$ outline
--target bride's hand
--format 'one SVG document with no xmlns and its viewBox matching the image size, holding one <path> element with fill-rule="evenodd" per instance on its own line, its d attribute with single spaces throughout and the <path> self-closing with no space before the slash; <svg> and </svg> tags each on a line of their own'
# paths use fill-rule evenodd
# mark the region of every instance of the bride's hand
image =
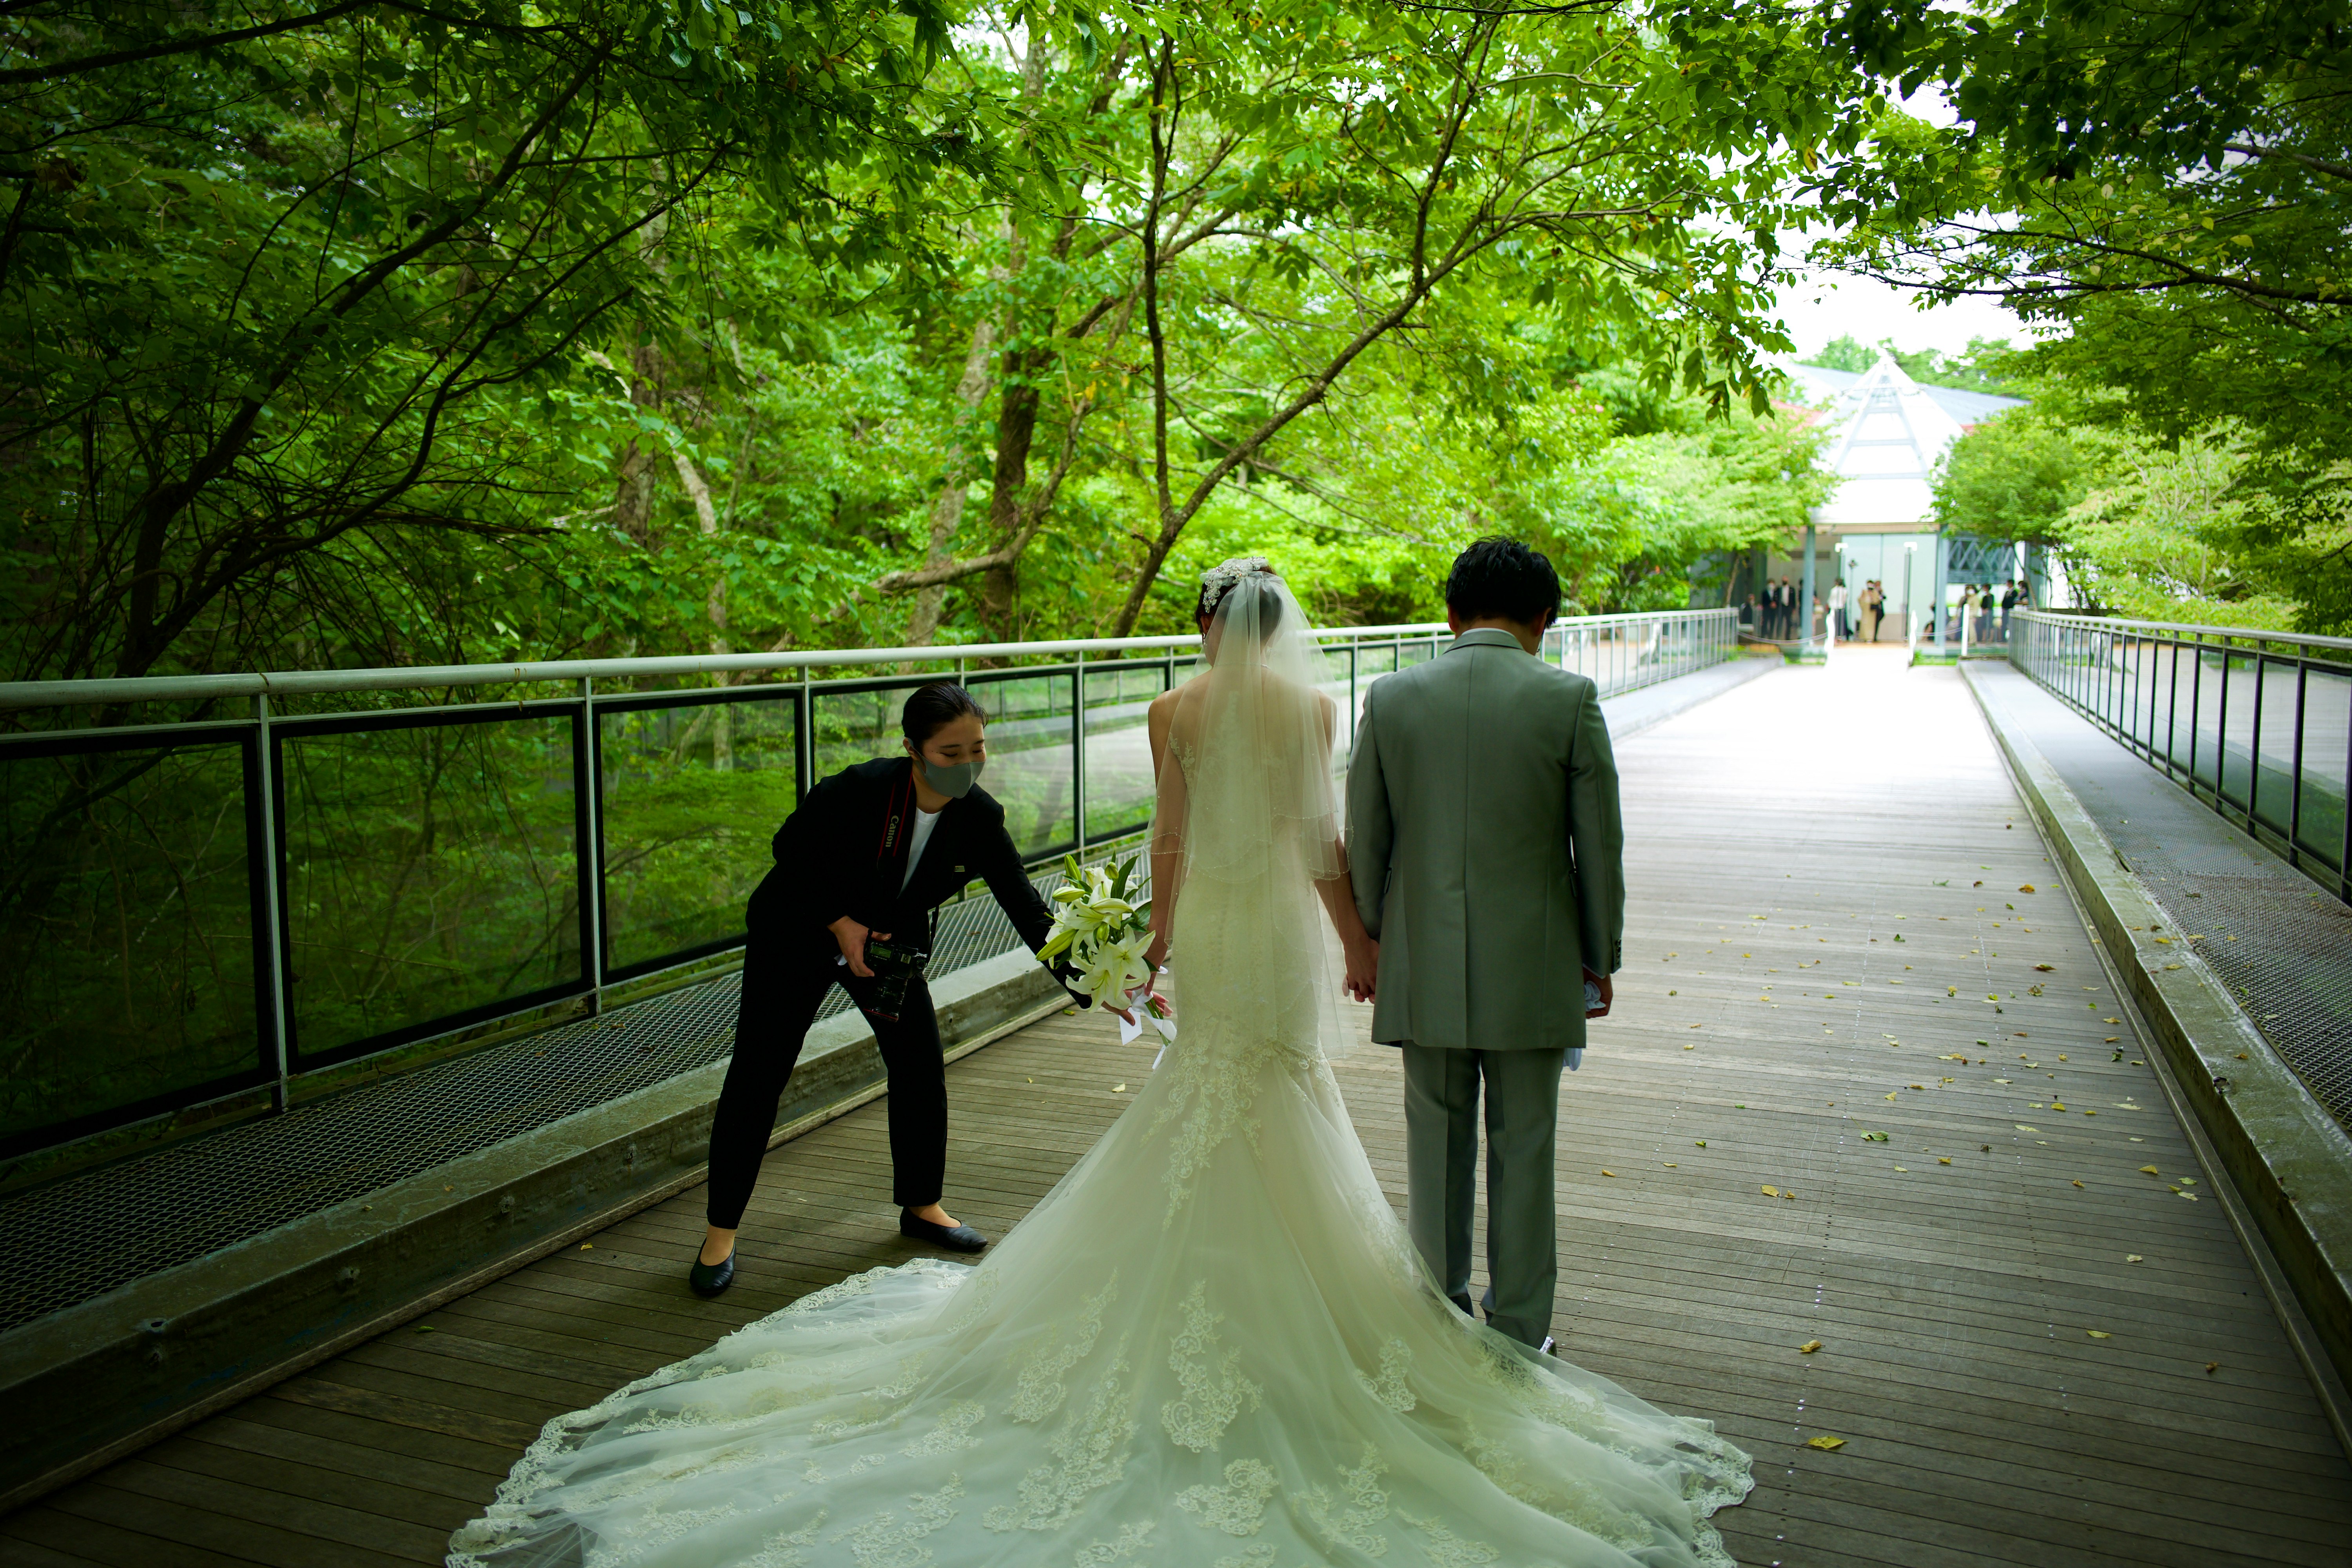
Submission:
<svg viewBox="0 0 2352 1568">
<path fill-rule="evenodd" d="M 1151 940 L 1142 957 L 1155 977 L 1166 964 L 1170 945 L 1168 938 L 1164 931 L 1155 928 Z"/>
<path fill-rule="evenodd" d="M 1349 995 L 1357 1001 L 1368 1003 L 1375 999 L 1378 963 L 1379 942 L 1366 936 L 1360 942 L 1348 944 L 1345 950 L 1345 986 Z"/>
</svg>

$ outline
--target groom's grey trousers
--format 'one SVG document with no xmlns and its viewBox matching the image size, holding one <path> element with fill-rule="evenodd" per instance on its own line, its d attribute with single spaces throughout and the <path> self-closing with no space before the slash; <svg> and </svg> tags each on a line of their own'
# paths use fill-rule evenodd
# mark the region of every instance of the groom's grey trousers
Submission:
<svg viewBox="0 0 2352 1568">
<path fill-rule="evenodd" d="M 1408 1159 L 1408 1226 L 1417 1249 L 1449 1297 L 1468 1312 L 1481 1082 L 1484 1086 L 1488 1214 L 1486 1247 L 1490 1283 L 1485 1303 L 1492 1327 L 1538 1349 L 1549 1331 L 1557 1277 L 1553 1142 L 1565 1049 L 1480 1050 L 1433 1048 L 1403 1045 Z"/>
</svg>

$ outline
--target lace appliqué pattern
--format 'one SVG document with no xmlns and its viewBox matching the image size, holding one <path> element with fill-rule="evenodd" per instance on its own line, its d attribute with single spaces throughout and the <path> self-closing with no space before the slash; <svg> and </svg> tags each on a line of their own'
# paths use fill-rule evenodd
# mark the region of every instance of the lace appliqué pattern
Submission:
<svg viewBox="0 0 2352 1568">
<path fill-rule="evenodd" d="M 1115 1540 L 1095 1542 L 1079 1550 L 1073 1560 L 1076 1568 L 1097 1568 L 1100 1565 L 1131 1559 L 1150 1544 L 1149 1538 L 1155 1525 L 1147 1522 L 1124 1526 Z"/>
<path fill-rule="evenodd" d="M 908 1458 L 921 1458 L 981 1447 L 982 1440 L 971 1435 L 971 1429 L 985 1417 L 985 1408 L 979 1401 L 962 1400 L 950 1405 L 941 1411 L 935 1427 L 930 1433 L 901 1449 L 901 1455 Z"/>
<path fill-rule="evenodd" d="M 1027 1423 L 1039 1422 L 1059 1410 L 1066 1399 L 1066 1374 L 1091 1352 L 1099 1335 L 1105 1309 L 1116 1299 L 1118 1279 L 1115 1270 L 1095 1295 L 1083 1299 L 1080 1310 L 1069 1326 L 1055 1325 L 1024 1363 L 1008 1412 L 1011 1420 Z"/>
<path fill-rule="evenodd" d="M 1400 1414 L 1410 1413 L 1416 1408 L 1417 1399 L 1407 1380 L 1412 1352 L 1402 1339 L 1391 1339 L 1381 1349 L 1379 1375 L 1369 1374 L 1360 1368 L 1354 1369 L 1355 1379 L 1362 1389 L 1390 1409 Z"/>
<path fill-rule="evenodd" d="M 919 1568 L 932 1559 L 929 1550 L 920 1545 L 922 1540 L 948 1527 L 959 1512 L 952 1505 L 965 1495 L 960 1476 L 950 1476 L 944 1487 L 928 1496 L 919 1494 L 908 1500 L 908 1522 L 900 1525 L 895 1510 L 887 1510 L 839 1538 L 847 1547 L 857 1568 Z"/>
<path fill-rule="evenodd" d="M 1194 1486 L 1177 1495 L 1178 1508 L 1199 1516 L 1202 1524 L 1239 1538 L 1255 1534 L 1263 1524 L 1266 1505 L 1278 1489 L 1278 1480 L 1271 1467 L 1257 1459 L 1240 1459 L 1229 1464 L 1223 1471 L 1223 1487 Z"/>
<path fill-rule="evenodd" d="M 1379 1479 L 1389 1468 L 1375 1449 L 1368 1446 L 1358 1467 L 1339 1472 L 1346 1501 L 1336 1501 L 1321 1485 L 1311 1489 L 1301 1497 L 1302 1511 L 1334 1542 L 1375 1557 L 1386 1556 L 1390 1542 L 1386 1531 L 1379 1528 L 1390 1516 L 1389 1499 Z"/>
<path fill-rule="evenodd" d="M 999 1506 L 983 1516 L 983 1522 L 991 1531 L 1059 1529 L 1067 1524 L 1087 1495 L 1120 1479 L 1129 1458 L 1128 1446 L 1139 1429 L 1124 1379 L 1129 1368 L 1123 1343 L 1114 1350 L 1087 1413 L 1072 1415 L 1047 1447 L 1052 1462 L 1031 1468 L 1018 1487 L 1020 1507 Z"/>
<path fill-rule="evenodd" d="M 810 1561 L 806 1550 L 814 1545 L 818 1532 L 829 1515 L 821 1510 L 808 1525 L 800 1530 L 772 1536 L 763 1545 L 761 1551 L 746 1562 L 745 1568 L 808 1568 Z"/>
<path fill-rule="evenodd" d="M 1173 1340 L 1168 1365 L 1176 1374 L 1184 1397 L 1163 1405 L 1161 1422 L 1171 1440 L 1197 1453 L 1215 1449 L 1220 1437 L 1245 1404 L 1253 1411 L 1261 1405 L 1264 1388 L 1239 1373 L 1240 1352 L 1228 1350 L 1220 1357 L 1215 1325 L 1224 1319 L 1205 1305 L 1205 1282 L 1197 1283 L 1179 1307 L 1185 1325 Z"/>
</svg>

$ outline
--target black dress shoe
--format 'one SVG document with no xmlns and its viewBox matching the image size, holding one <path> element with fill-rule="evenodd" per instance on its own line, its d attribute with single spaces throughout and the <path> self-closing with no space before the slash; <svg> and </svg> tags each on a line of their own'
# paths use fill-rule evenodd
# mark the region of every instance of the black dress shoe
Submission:
<svg viewBox="0 0 2352 1568">
<path fill-rule="evenodd" d="M 954 1251 L 975 1253 L 989 1246 L 989 1238 L 971 1226 L 960 1224 L 951 1227 L 921 1219 L 907 1210 L 902 1209 L 900 1226 L 901 1235 Z"/>
<path fill-rule="evenodd" d="M 735 1270 L 733 1256 L 731 1250 L 728 1258 L 714 1265 L 706 1265 L 700 1261 L 698 1254 L 689 1271 L 688 1282 L 690 1288 L 697 1295 L 707 1299 L 716 1297 L 727 1289 L 731 1282 Z"/>
</svg>

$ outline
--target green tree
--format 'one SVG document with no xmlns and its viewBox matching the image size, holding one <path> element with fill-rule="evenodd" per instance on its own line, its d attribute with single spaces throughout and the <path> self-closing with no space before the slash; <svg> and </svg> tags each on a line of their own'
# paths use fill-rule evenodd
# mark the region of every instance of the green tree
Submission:
<svg viewBox="0 0 2352 1568">
<path fill-rule="evenodd" d="M 1955 11 L 1918 0 L 1832 0 L 1822 11 L 1829 30 L 1864 68 L 1947 93 L 1958 121 L 1941 129 L 1891 114 L 1875 126 L 1862 156 L 1825 169 L 1818 181 L 1827 216 L 1851 228 L 1819 256 L 1942 297 L 1992 297 L 2055 331 L 2016 362 L 2017 374 L 2111 389 L 2116 419 L 2171 441 L 2209 433 L 2228 419 L 2258 461 L 2236 481 L 2273 498 L 2271 553 L 2313 630 L 2352 625 L 2352 561 L 2336 524 L 2352 456 L 2352 405 L 2341 395 L 2352 300 L 2342 276 L 2343 236 L 2352 220 L 2352 21 L 2336 0 L 2268 0 L 2231 10 L 2010 0 Z"/>
<path fill-rule="evenodd" d="M 1963 434 L 1940 461 L 1934 480 L 1934 520 L 1940 528 L 2004 544 L 2025 542 L 2054 547 L 2065 542 L 2069 512 L 2083 500 L 2089 482 L 2085 458 L 2059 415 L 2042 402 L 2002 412 Z"/>
<path fill-rule="evenodd" d="M 456 648 L 481 542 L 536 532 L 558 487 L 539 428 L 583 348 L 611 333 L 650 353 L 682 314 L 711 193 L 726 184 L 775 237 L 792 231 L 845 266 L 887 265 L 913 241 L 921 184 L 939 167 L 988 162 L 970 106 L 924 86 L 950 18 L 929 0 L 824 17 L 770 0 L 675 11 L 646 0 L 469 1 L 435 10 L 336 4 L 315 10 L 37 1 L 12 8 L 0 38 L 0 166 L 16 192 L 0 245 L 0 395 L 5 405 L 7 664 L 16 676 L 131 675 L 278 660 L 388 662 Z"/>
</svg>

